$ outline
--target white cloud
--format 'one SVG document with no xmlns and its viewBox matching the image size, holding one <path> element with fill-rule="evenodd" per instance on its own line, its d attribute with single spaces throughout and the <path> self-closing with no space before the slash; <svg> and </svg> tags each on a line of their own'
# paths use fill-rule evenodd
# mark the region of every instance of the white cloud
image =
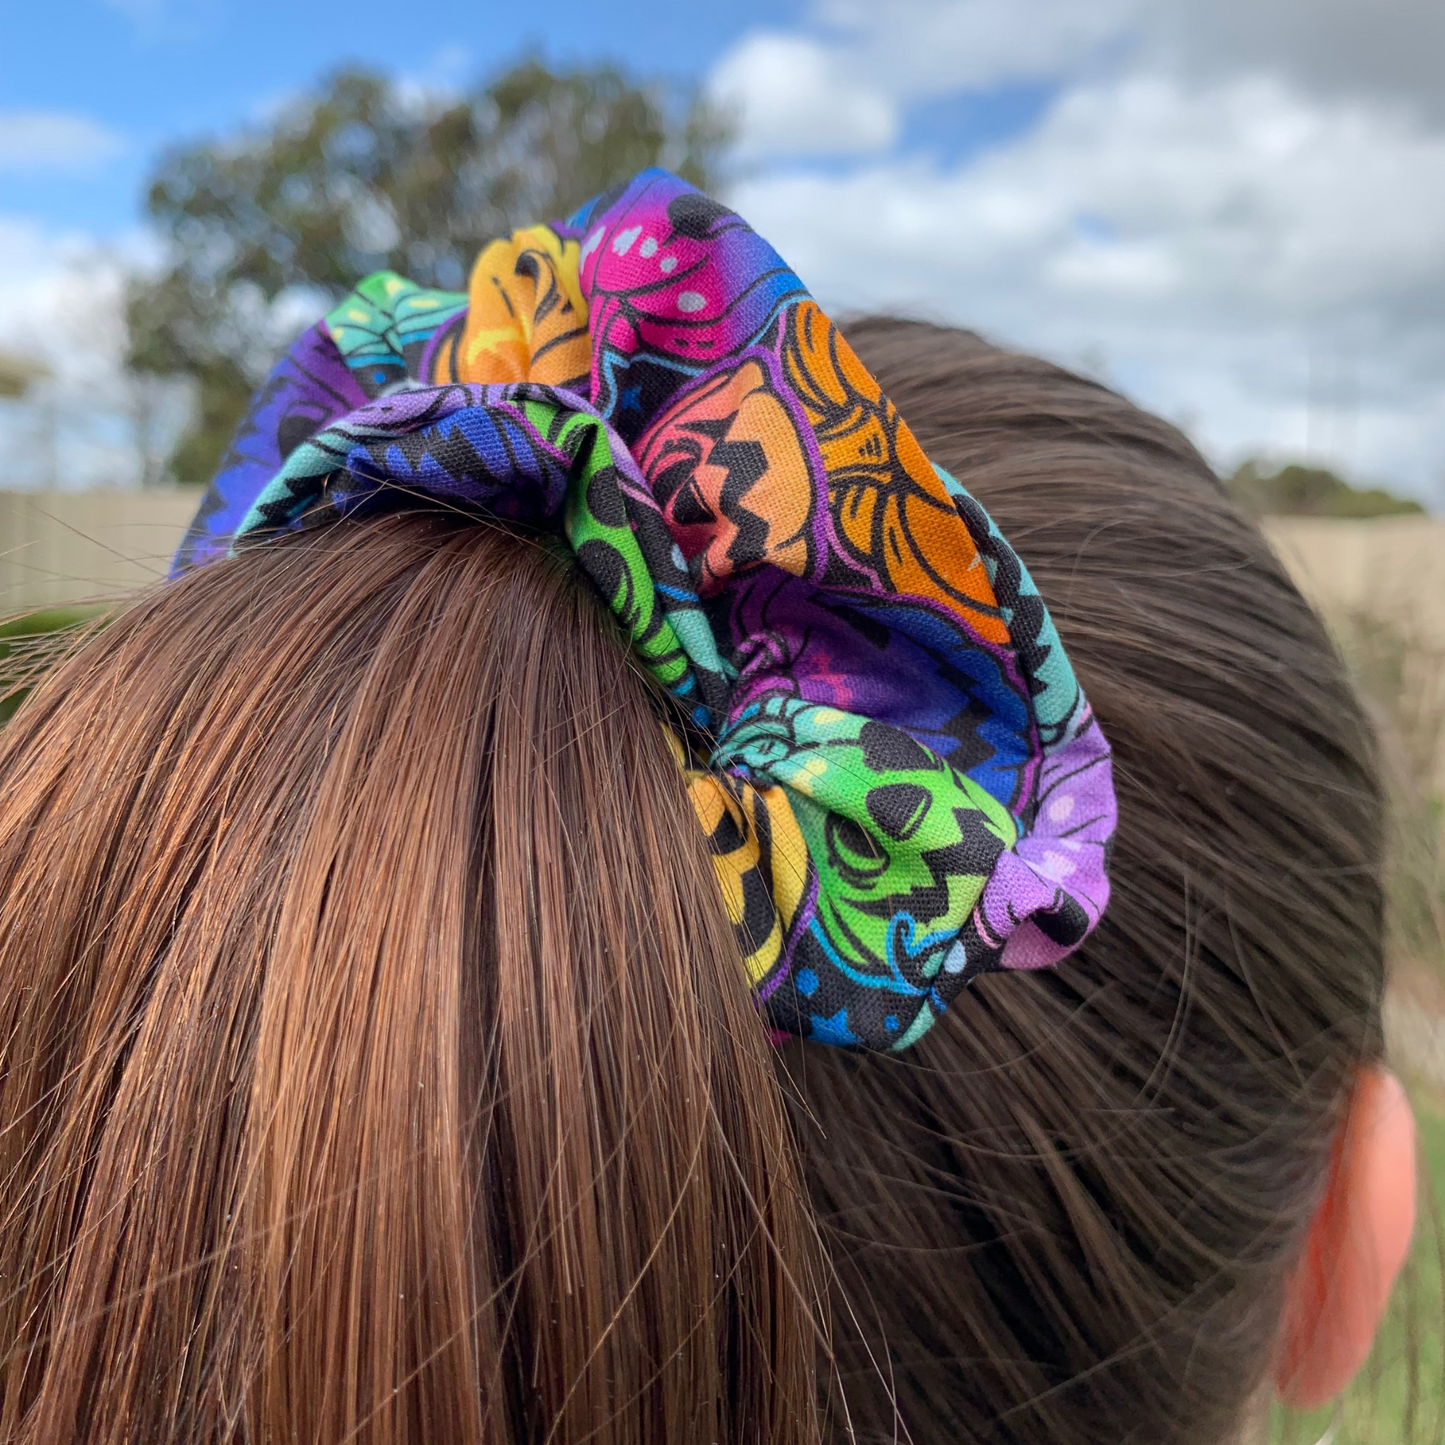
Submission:
<svg viewBox="0 0 1445 1445">
<path fill-rule="evenodd" d="M 1445 7 L 1436 0 L 1171 0 L 1145 11 L 1174 64 L 1191 74 L 1254 70 L 1280 75 L 1310 94 L 1326 98 L 1367 98 L 1386 105 L 1408 107 L 1437 120 L 1445 120 L 1445 89 L 1440 82 L 1445 56 Z"/>
<path fill-rule="evenodd" d="M 888 308 L 949 319 L 1067 361 L 1102 352 L 1113 377 L 1147 404 L 1189 424 L 1217 460 L 1227 464 L 1248 451 L 1321 452 L 1353 471 L 1438 496 L 1445 458 L 1445 134 L 1394 109 L 1313 97 L 1284 82 L 1251 74 L 1199 83 L 1137 67 L 1067 88 L 1032 131 L 960 167 L 892 157 L 838 175 L 776 170 L 738 187 L 734 202 L 828 304 L 841 309 Z"/>
<path fill-rule="evenodd" d="M 833 33 L 840 52 L 860 55 L 879 85 L 895 96 L 919 96 L 995 86 L 1012 81 L 1047 79 L 1078 68 L 1135 20 L 1143 0 L 948 0 L 816 0 L 813 14 L 817 26 Z"/>
<path fill-rule="evenodd" d="M 0 401 L 0 489 L 55 485 L 67 488 L 132 484 L 157 466 L 185 417 L 186 388 L 127 375 L 123 366 L 126 343 L 124 300 L 126 276 L 152 259 L 150 246 L 138 238 L 118 248 L 100 248 L 80 237 L 53 234 L 30 222 L 0 215 L 0 348 L 40 361 L 49 372 L 24 401 Z"/>
<path fill-rule="evenodd" d="M 1319 454 L 1348 470 L 1445 502 L 1445 89 L 1437 80 L 1445 45 L 1445 6 L 1431 0 L 981 0 L 816 0 L 797 29 L 747 36 L 714 70 L 744 96 L 745 133 L 755 154 L 789 157 L 735 188 L 735 202 L 830 305 L 941 316 L 1074 363 L 1106 357 L 1110 375 L 1146 403 L 1187 424 L 1222 464 L 1251 451 Z M 941 95 L 988 92 L 1017 81 L 1055 86 L 1055 100 L 1026 132 L 953 166 L 901 152 L 891 142 L 914 106 Z M 859 142 L 843 122 L 863 97 L 891 123 Z M 826 150 L 858 157 L 849 167 L 809 168 L 806 157 Z"/>
<path fill-rule="evenodd" d="M 87 168 L 112 157 L 123 149 L 123 141 L 117 133 L 86 116 L 68 112 L 26 111 L 0 112 L 0 172 L 72 170 Z"/>
<path fill-rule="evenodd" d="M 842 51 L 810 37 L 761 32 L 746 37 L 718 63 L 708 80 L 711 97 L 736 117 L 740 150 L 745 157 L 768 155 L 842 155 L 879 152 L 893 145 L 899 130 L 898 111 L 889 97 L 867 82 Z"/>
<path fill-rule="evenodd" d="M 803 31 L 756 30 L 747 34 L 722 56 L 707 78 L 710 94 L 737 115 L 741 151 L 746 156 L 866 155 L 887 150 L 901 133 L 902 108 L 909 100 L 1011 82 L 1052 78 L 1090 56 L 1133 18 L 1142 0 L 1032 0 L 1026 5 L 1013 0 L 817 0 L 812 25 Z"/>
<path fill-rule="evenodd" d="M 886 147 L 887 141 L 829 140 L 835 126 L 876 137 L 907 102 L 964 91 L 984 91 L 1013 82 L 1075 80 L 1134 66 L 1200 83 L 1248 74 L 1275 78 L 1314 98 L 1366 101 L 1444 124 L 1445 6 L 1434 0 L 1152 0 L 814 0 L 802 28 L 750 32 L 720 59 L 711 79 L 746 101 L 745 112 L 776 119 L 767 128 L 766 151 L 853 153 Z M 867 108 L 863 118 L 854 118 L 848 98 Z"/>
<path fill-rule="evenodd" d="M 1131 56 L 1196 79 L 1252 73 L 1272 74 L 1313 95 L 1373 100 L 1412 107 L 1445 120 L 1445 88 L 1439 81 L 1445 57 L 1445 7 L 1436 0 L 1080 0 L 814 0 L 805 24 L 799 32 L 767 32 L 773 39 L 807 37 L 828 51 L 829 65 L 853 72 L 878 94 L 897 99 L 989 88 L 1010 82 L 1064 78 Z M 748 36 L 723 63 L 727 64 L 754 39 Z"/>
<path fill-rule="evenodd" d="M 1287 454 L 1312 449 L 1362 477 L 1402 485 L 1445 505 L 1445 92 L 1436 75 L 1445 49 L 1445 5 L 1435 0 L 842 0 L 817 0 L 801 25 L 746 34 L 708 75 L 709 91 L 738 108 L 745 154 L 760 168 L 731 197 L 830 306 L 939 316 L 1108 375 L 1146 404 L 1185 422 L 1221 464 L 1256 450 Z M 54 364 L 57 405 L 126 411 L 116 259 L 0 218 L 0 345 L 36 348 Z M 1057 86 L 1055 100 L 1026 132 L 951 166 L 899 150 L 910 108 L 939 96 L 986 91 L 1017 81 Z M 0 116 L 0 170 L 42 156 L 50 169 L 112 155 L 120 141 L 81 116 Z M 212 13 L 215 0 L 105 0 L 152 32 Z M 420 94 L 447 84 L 464 58 L 442 50 L 413 80 Z M 72 479 L 101 474 L 105 467 L 76 450 Z"/>
</svg>

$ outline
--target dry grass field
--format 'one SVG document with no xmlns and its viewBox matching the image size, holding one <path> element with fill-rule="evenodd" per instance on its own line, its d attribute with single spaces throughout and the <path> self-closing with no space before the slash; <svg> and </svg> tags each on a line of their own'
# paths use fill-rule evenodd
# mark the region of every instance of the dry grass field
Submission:
<svg viewBox="0 0 1445 1445">
<path fill-rule="evenodd" d="M 1445 521 L 1422 516 L 1363 521 L 1277 518 L 1266 525 L 1272 541 L 1300 586 L 1328 622 L 1375 716 L 1394 805 L 1393 855 L 1390 872 L 1392 987 L 1385 1017 L 1392 1064 L 1409 1082 L 1417 1107 L 1428 1184 L 1410 1271 L 1368 1369 L 1347 1398 L 1338 1445 L 1382 1445 L 1445 1439 L 1445 1257 L 1439 1208 L 1445 1201 Z M 1330 1422 L 1327 1413 L 1304 1419 L 1276 1418 L 1275 1440 L 1313 1442 Z"/>
<path fill-rule="evenodd" d="M 1408 516 L 1359 521 L 1300 518 L 1271 518 L 1265 530 L 1297 582 L 1334 630 L 1368 697 L 1387 711 L 1398 741 L 1412 750 L 1412 764 L 1420 769 L 1420 781 L 1435 793 L 1445 795 L 1445 519 Z"/>
</svg>

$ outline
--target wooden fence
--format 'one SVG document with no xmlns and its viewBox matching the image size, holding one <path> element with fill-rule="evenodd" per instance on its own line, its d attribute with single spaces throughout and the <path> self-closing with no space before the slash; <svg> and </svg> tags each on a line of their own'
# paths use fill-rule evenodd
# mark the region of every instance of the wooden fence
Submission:
<svg viewBox="0 0 1445 1445">
<path fill-rule="evenodd" d="M 0 616 L 30 608 L 122 595 L 163 573 L 201 497 L 198 487 L 139 491 L 45 492 L 0 492 Z M 1272 519 L 1265 528 L 1303 589 L 1323 608 L 1408 607 L 1445 634 L 1445 518 L 1401 517 L 1359 522 L 1296 518 Z"/>
<path fill-rule="evenodd" d="M 171 557 L 200 501 L 200 488 L 71 492 L 0 492 L 0 618 L 43 607 L 120 597 L 165 574 Z"/>
</svg>

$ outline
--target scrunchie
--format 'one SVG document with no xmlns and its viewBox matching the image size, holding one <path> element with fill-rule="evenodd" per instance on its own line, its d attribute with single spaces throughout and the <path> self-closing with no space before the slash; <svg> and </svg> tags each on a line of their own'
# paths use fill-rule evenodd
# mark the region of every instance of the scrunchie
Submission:
<svg viewBox="0 0 1445 1445">
<path fill-rule="evenodd" d="M 1054 965 L 1082 942 L 1105 909 L 1116 810 L 1108 748 L 1027 571 L 975 499 L 929 461 L 876 382 L 781 258 L 735 214 L 666 172 L 650 169 L 555 225 L 527 228 L 482 250 L 465 295 L 422 288 L 390 272 L 376 273 L 294 344 L 256 396 L 175 560 L 183 571 L 251 539 L 391 505 L 407 492 L 558 530 L 680 712 L 676 749 L 762 1009 L 777 1033 L 889 1051 L 909 1046 L 979 972 Z"/>
</svg>

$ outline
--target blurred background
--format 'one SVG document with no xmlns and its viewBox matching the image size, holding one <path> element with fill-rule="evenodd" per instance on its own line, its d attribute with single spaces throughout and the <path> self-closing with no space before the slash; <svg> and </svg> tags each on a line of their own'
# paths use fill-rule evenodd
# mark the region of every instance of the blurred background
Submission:
<svg viewBox="0 0 1445 1445">
<path fill-rule="evenodd" d="M 1299 462 L 1430 507 L 1445 504 L 1445 10 L 1436 0 L 737 0 L 721 6 L 563 0 L 541 7 L 435 0 L 423 9 L 363 0 L 0 0 L 0 335 L 5 487 L 73 488 L 204 480 L 243 394 L 281 345 L 365 270 L 387 263 L 423 281 L 459 286 L 479 239 L 571 207 L 606 182 L 654 159 L 687 170 L 744 212 L 829 308 L 897 308 L 955 321 L 1101 376 L 1187 428 L 1222 472 Z"/>
<path fill-rule="evenodd" d="M 1436 1186 L 1445 1192 L 1445 312 L 1445 6 L 1438 0 L 730 0 L 723 5 L 553 0 L 544 6 L 434 0 L 424 7 L 346 0 L 0 0 L 0 620 L 0 719 L 47 657 L 45 638 L 95 610 L 85 604 L 159 575 L 253 388 L 286 343 L 365 273 L 386 265 L 424 283 L 461 288 L 479 243 L 518 224 L 556 216 L 646 164 L 666 164 L 741 210 L 832 311 L 886 309 L 957 323 L 1101 379 L 1182 426 L 1261 523 L 1329 622 L 1379 720 L 1397 813 L 1392 875 L 1390 1047 L 1416 1093 Z M 1423 1231 L 1416 1280 L 1346 1415 L 1344 1440 L 1405 1439 L 1413 1378 L 1428 1438 L 1438 1438 L 1445 1363 L 1438 1250 Z M 1320 1422 L 1279 1420 L 1281 1435 L 1311 1441 Z"/>
</svg>

